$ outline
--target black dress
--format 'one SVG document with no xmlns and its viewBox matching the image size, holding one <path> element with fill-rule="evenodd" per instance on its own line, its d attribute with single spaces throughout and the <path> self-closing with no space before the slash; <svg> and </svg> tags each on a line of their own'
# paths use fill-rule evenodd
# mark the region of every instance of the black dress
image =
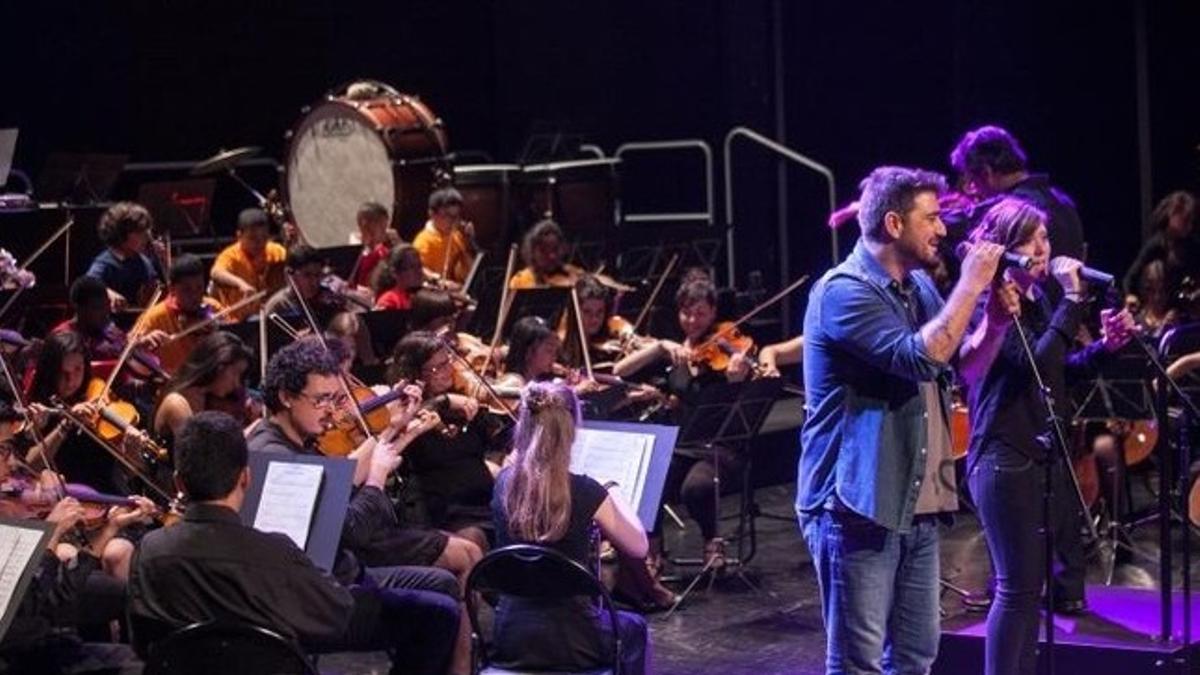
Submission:
<svg viewBox="0 0 1200 675">
<path fill-rule="evenodd" d="M 606 614 L 590 599 L 538 600 L 502 596 L 496 614 L 493 662 L 501 668 L 527 670 L 581 670 L 607 665 L 612 648 L 608 638 L 611 634 Z M 591 549 L 590 531 L 595 513 L 608 495 L 597 481 L 585 476 L 570 474 L 571 516 L 567 533 L 559 540 L 545 545 L 586 566 L 589 564 Z M 623 672 L 629 675 L 645 672 L 649 653 L 645 621 L 636 614 L 621 611 L 618 618 L 623 650 Z M 492 502 L 498 547 L 527 542 L 513 537 L 509 531 L 502 497 L 512 470 L 504 469 L 498 477 Z"/>
</svg>

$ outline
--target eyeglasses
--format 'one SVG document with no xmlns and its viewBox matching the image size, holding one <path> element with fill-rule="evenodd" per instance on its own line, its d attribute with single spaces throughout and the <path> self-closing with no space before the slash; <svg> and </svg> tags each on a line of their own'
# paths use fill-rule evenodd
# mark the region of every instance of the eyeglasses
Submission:
<svg viewBox="0 0 1200 675">
<path fill-rule="evenodd" d="M 348 399 L 346 395 L 342 393 L 326 393 L 313 396 L 304 392 L 298 392 L 298 396 L 310 402 L 313 407 L 318 408 L 333 408 L 341 407 L 347 403 Z"/>
</svg>

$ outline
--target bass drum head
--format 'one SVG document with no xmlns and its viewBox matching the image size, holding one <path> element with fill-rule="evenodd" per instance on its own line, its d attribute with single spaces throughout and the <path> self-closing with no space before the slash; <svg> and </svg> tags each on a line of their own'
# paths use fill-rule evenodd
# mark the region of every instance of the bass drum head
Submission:
<svg viewBox="0 0 1200 675">
<path fill-rule="evenodd" d="M 349 244 L 351 233 L 357 232 L 356 213 L 365 201 L 376 201 L 392 211 L 396 202 L 395 180 L 387 146 L 368 120 L 352 106 L 338 101 L 327 101 L 313 108 L 296 130 L 291 140 L 286 171 L 287 198 L 296 223 L 311 245 L 317 248 Z"/>
</svg>

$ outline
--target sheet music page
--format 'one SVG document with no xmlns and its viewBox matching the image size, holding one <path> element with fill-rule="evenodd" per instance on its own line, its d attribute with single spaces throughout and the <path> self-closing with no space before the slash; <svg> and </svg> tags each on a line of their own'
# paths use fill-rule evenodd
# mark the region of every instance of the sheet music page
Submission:
<svg viewBox="0 0 1200 675">
<path fill-rule="evenodd" d="M 38 546 L 43 532 L 7 525 L 0 525 L 0 616 L 4 615 L 8 610 L 22 573 L 34 555 L 41 555 Z"/>
<path fill-rule="evenodd" d="M 309 464 L 282 462 L 269 462 L 264 482 L 262 494 L 254 520 L 254 528 L 264 532 L 280 532 L 292 539 L 301 550 L 305 549 L 324 468 L 317 464 Z"/>
<path fill-rule="evenodd" d="M 654 434 L 582 428 L 577 428 L 575 441 L 572 450 L 571 471 L 578 474 L 584 474 L 603 484 L 612 481 L 617 483 L 616 490 L 634 510 L 638 510 L 655 440 Z"/>
</svg>

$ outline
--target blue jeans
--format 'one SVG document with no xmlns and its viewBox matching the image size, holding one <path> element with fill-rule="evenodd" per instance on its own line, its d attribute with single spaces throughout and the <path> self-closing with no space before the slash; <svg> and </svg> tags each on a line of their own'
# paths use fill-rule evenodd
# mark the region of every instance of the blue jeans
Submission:
<svg viewBox="0 0 1200 675">
<path fill-rule="evenodd" d="M 851 511 L 823 511 L 801 515 L 801 527 L 816 569 L 827 636 L 826 672 L 830 675 L 846 673 L 852 675 L 874 673 L 927 674 L 936 656 L 939 640 L 939 555 L 937 521 L 931 517 L 918 517 L 907 534 L 891 531 Z"/>
</svg>

